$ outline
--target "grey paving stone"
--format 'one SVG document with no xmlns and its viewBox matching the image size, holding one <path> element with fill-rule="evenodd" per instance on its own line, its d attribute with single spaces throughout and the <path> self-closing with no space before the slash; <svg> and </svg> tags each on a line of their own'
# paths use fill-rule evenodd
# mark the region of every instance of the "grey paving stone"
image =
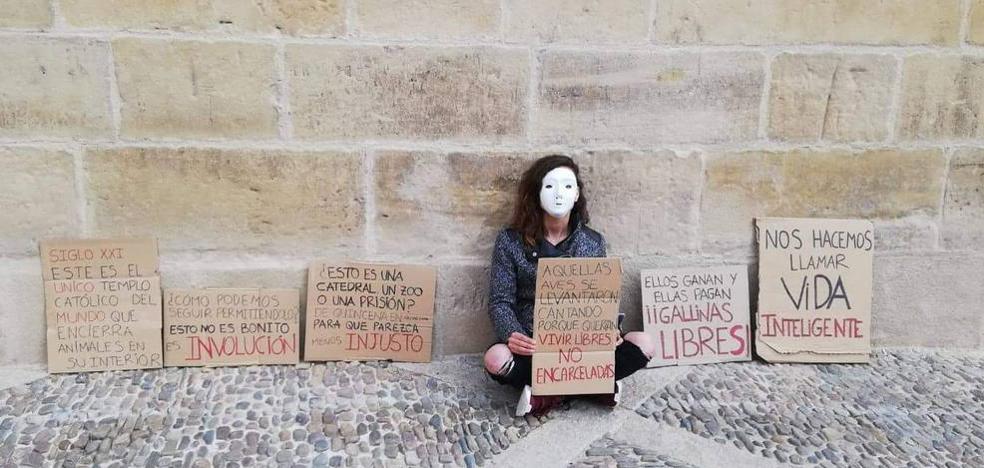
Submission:
<svg viewBox="0 0 984 468">
<path fill-rule="evenodd" d="M 128 371 L 73 375 L 53 375 L 31 383 L 0 390 L 0 459 L 11 466 L 28 465 L 94 466 L 372 466 L 384 457 L 389 465 L 480 466 L 531 430 L 528 420 L 511 416 L 514 402 L 491 398 L 472 387 L 458 388 L 442 381 L 382 362 L 342 363 L 313 364 L 305 368 L 286 366 L 256 366 L 212 369 L 176 368 L 152 371 Z M 467 443 L 466 436 L 485 441 Z M 513 430 L 509 438 L 502 436 L 507 428 Z"/>
<path fill-rule="evenodd" d="M 666 387 L 636 409 L 637 413 L 662 423 L 682 428 L 700 436 L 783 462 L 829 466 L 984 466 L 984 449 L 981 443 L 984 431 L 984 359 L 978 354 L 935 353 L 923 351 L 878 351 L 869 365 L 822 365 L 750 363 L 694 366 L 685 379 Z"/>
<path fill-rule="evenodd" d="M 581 457 L 572 462 L 571 466 L 580 468 L 637 467 L 660 468 L 666 467 L 683 468 L 698 468 L 693 465 L 681 461 L 647 448 L 635 446 L 624 441 L 616 440 L 610 437 L 603 437 L 591 443 L 591 445 Z"/>
</svg>

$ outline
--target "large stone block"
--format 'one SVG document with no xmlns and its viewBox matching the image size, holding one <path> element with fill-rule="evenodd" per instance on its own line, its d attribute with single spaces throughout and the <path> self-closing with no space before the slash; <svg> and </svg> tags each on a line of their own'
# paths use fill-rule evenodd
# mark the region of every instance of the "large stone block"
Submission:
<svg viewBox="0 0 984 468">
<path fill-rule="evenodd" d="M 925 346 L 955 348 L 971 348 L 984 346 L 984 316 L 981 312 L 981 306 L 984 302 L 984 290 L 981 286 L 981 266 L 984 262 L 984 256 L 978 254 L 956 253 L 925 254 L 915 256 L 876 256 L 874 264 L 872 326 L 872 345 L 877 346 Z"/>
<path fill-rule="evenodd" d="M 237 0 L 213 0 L 216 20 L 227 28 L 235 30 L 254 31 L 267 33 L 276 32 L 295 35 L 316 35 L 339 36 L 345 33 L 345 9 L 343 0 L 255 0 L 248 2 Z"/>
<path fill-rule="evenodd" d="M 163 288 L 247 288 L 296 289 L 300 290 L 299 321 L 302 338 L 305 318 L 307 275 L 309 260 L 290 257 L 239 255 L 225 252 L 210 252 L 189 254 L 170 253 L 162 256 L 160 268 Z"/>
<path fill-rule="evenodd" d="M 296 45 L 287 47 L 287 58 L 294 136 L 305 139 L 390 138 L 462 138 L 515 139 L 523 134 L 526 117 L 526 98 L 528 86 L 528 53 L 522 50 L 485 47 L 457 47 L 453 48 Z"/>
<path fill-rule="evenodd" d="M 634 152 L 609 152 L 589 153 L 577 158 L 585 184 L 592 227 L 603 234 L 608 242 L 610 255 L 662 254 L 677 254 L 693 252 L 697 250 L 698 201 L 702 175 L 700 156 L 694 153 L 676 155 L 672 150 L 652 153 Z"/>
<path fill-rule="evenodd" d="M 165 2 L 141 2 L 130 0 L 61 0 L 60 10 L 70 25 L 85 28 L 112 29 L 202 31 L 210 30 L 297 34 L 339 35 L 344 32 L 344 9 L 341 0 L 257 0 L 245 2 L 238 0 L 172 0 Z"/>
<path fill-rule="evenodd" d="M 278 118 L 275 106 L 276 96 L 276 81 L 273 61 L 275 53 L 274 46 L 228 42 L 166 41 L 126 38 L 113 42 L 121 104 L 121 136 L 132 138 L 267 138 L 278 136 Z"/>
<path fill-rule="evenodd" d="M 447 264 L 439 266 L 435 315 L 434 356 L 443 356 L 455 354 L 484 352 L 496 339 L 488 313 L 489 279 L 488 265 Z"/>
<path fill-rule="evenodd" d="M 42 28 L 50 26 L 51 22 L 50 8 L 48 0 L 0 0 L 0 9 L 3 13 L 0 17 L 0 27 L 25 28 Z"/>
<path fill-rule="evenodd" d="M 0 186 L 0 228 L 0 254 L 17 254 L 38 253 L 38 240 L 50 237 L 65 237 L 79 234 L 81 225 L 78 213 L 79 198 L 75 188 L 74 163 L 72 155 L 64 152 L 22 147 L 0 148 L 0 178 L 3 182 Z"/>
<path fill-rule="evenodd" d="M 974 44 L 980 45 L 984 45 L 984 0 L 972 0 L 970 13 L 968 34 L 967 41 Z"/>
<path fill-rule="evenodd" d="M 165 29 L 184 30 L 198 30 L 206 28 L 213 23 L 212 13 L 214 12 L 212 2 L 197 0 L 175 0 L 164 2 L 141 2 L 130 0 L 60 0 L 60 10 L 66 21 L 71 26 L 87 28 Z"/>
<path fill-rule="evenodd" d="M 375 160 L 375 217 L 377 248 L 383 255 L 450 256 L 488 256 L 498 231 L 509 222 L 520 177 L 533 158 L 530 154 L 442 153 L 388 151 L 377 154 Z"/>
<path fill-rule="evenodd" d="M 27 259 L 3 259 L 3 266 L 0 270 L 0 295 L 3 299 L 0 303 L 0 349 L 0 366 L 29 365 L 38 365 L 46 363 L 44 295 L 41 273 L 40 259 L 35 257 Z"/>
<path fill-rule="evenodd" d="M 756 53 L 689 53 L 552 51 L 541 54 L 541 77 L 538 93 L 538 104 L 532 115 L 533 138 L 545 143 L 577 144 L 599 142 L 615 142 L 640 145 L 657 145 L 666 143 L 740 141 L 756 138 L 763 77 L 763 56 Z"/>
<path fill-rule="evenodd" d="M 904 62 L 901 101 L 897 125 L 897 133 L 901 139 L 910 140 L 964 138 L 984 138 L 984 61 L 983 57 L 923 54 L 907 57 Z"/>
<path fill-rule="evenodd" d="M 544 0 L 534 1 L 508 0 L 505 4 L 508 11 L 508 23 L 504 33 L 504 40 L 509 41 L 538 42 L 586 42 L 595 43 L 634 42 L 638 43 L 647 41 L 649 32 L 649 0 L 609 0 L 605 1 L 591 0 Z"/>
<path fill-rule="evenodd" d="M 88 39 L 61 39 L 13 36 L 4 38 L 0 45 L 0 63 L 4 67 L 0 77 L 0 138 L 61 137 L 94 138 L 112 135 L 112 120 L 109 102 L 109 48 L 106 43 Z"/>
<path fill-rule="evenodd" d="M 403 38 L 459 39 L 464 38 L 492 38 L 498 35 L 500 8 L 498 0 L 405 0 L 398 2 L 387 0 L 361 0 L 353 4 L 353 28 L 355 33 L 361 36 Z"/>
<path fill-rule="evenodd" d="M 984 148 L 958 150 L 951 159 L 943 208 L 943 241 L 946 248 L 956 250 L 984 250 Z"/>
<path fill-rule="evenodd" d="M 941 150 L 875 150 L 863 152 L 798 150 L 789 152 L 751 152 L 709 155 L 706 165 L 706 183 L 702 194 L 701 213 L 703 251 L 711 251 L 753 248 L 753 218 L 766 216 L 893 219 L 916 215 L 938 216 L 946 160 Z"/>
<path fill-rule="evenodd" d="M 834 43 L 841 44 L 902 45 L 954 45 L 958 43 L 961 18 L 961 0 L 907 0 L 885 1 L 853 0 L 824 1 L 804 0 L 761 0 L 740 2 L 731 0 L 658 0 L 656 4 L 656 17 L 654 26 L 657 42 L 677 44 L 796 44 Z"/>
<path fill-rule="evenodd" d="M 93 150 L 85 156 L 90 184 L 90 223 L 94 235 L 150 235 L 159 237 L 162 252 L 181 250 L 203 250 L 271 252 L 296 252 L 305 254 L 358 256 L 362 252 L 364 224 L 363 180 L 360 155 L 347 153 L 147 148 Z"/>
<path fill-rule="evenodd" d="M 926 251 L 935 249 L 938 243 L 939 235 L 939 227 L 936 218 L 921 214 L 902 218 L 883 220 L 874 220 L 874 252 L 897 251 Z"/>
<path fill-rule="evenodd" d="M 301 308 L 304 308 L 307 270 L 311 263 L 304 259 L 289 257 L 245 255 L 237 255 L 225 252 L 210 252 L 189 254 L 176 253 L 162 256 L 160 268 L 162 283 L 165 288 L 289 288 L 302 290 Z"/>
<path fill-rule="evenodd" d="M 795 141 L 820 141 L 883 140 L 889 135 L 891 121 L 885 117 L 890 114 L 896 71 L 896 61 L 893 57 L 881 55 L 781 54 L 773 61 L 770 100 L 769 133 L 772 138 Z"/>
</svg>

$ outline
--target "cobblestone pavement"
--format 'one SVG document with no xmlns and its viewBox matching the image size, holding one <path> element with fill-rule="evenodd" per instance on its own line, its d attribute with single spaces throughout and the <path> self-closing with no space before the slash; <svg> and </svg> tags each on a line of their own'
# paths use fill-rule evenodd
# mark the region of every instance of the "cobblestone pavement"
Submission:
<svg viewBox="0 0 984 468">
<path fill-rule="evenodd" d="M 898 350 L 877 352 L 871 365 L 777 365 L 738 363 L 643 371 L 626 382 L 630 390 L 621 407 L 613 411 L 579 403 L 541 419 L 512 417 L 516 393 L 482 380 L 480 357 L 460 358 L 423 365 L 395 365 L 374 362 L 203 369 L 190 368 L 51 376 L 0 391 L 0 466 L 171 466 L 175 467 L 304 466 L 442 466 L 627 467 L 779 466 L 789 464 L 816 466 L 984 466 L 984 354 Z"/>
<path fill-rule="evenodd" d="M 662 454 L 656 450 L 639 447 L 623 441 L 617 441 L 610 437 L 604 437 L 592 443 L 590 448 L 585 452 L 584 456 L 572 464 L 574 468 L 607 468 L 611 467 L 624 468 L 662 468 L 666 467 L 675 468 L 698 468 L 692 465 Z"/>
<path fill-rule="evenodd" d="M 415 374 L 384 363 L 332 363 L 300 367 L 276 366 L 206 369 L 191 368 L 54 376 L 0 392 L 0 466 L 169 466 L 178 467 L 229 466 L 479 466 L 542 423 L 537 418 L 512 418 L 513 402 L 497 401 L 480 392 L 458 389 L 434 378 Z"/>
<path fill-rule="evenodd" d="M 898 467 L 903 466 L 984 466 L 984 357 L 917 352 L 883 352 L 877 352 L 871 365 L 769 365 L 761 364 L 695 366 L 683 379 L 666 387 L 640 406 L 637 413 L 715 441 L 783 462 L 824 466 Z"/>
</svg>

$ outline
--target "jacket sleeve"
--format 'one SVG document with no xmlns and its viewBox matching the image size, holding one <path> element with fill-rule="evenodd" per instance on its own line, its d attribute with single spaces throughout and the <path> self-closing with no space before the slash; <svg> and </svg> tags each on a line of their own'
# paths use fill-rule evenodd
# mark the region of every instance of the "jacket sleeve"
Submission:
<svg viewBox="0 0 984 468">
<path fill-rule="evenodd" d="M 515 265 L 509 257 L 508 247 L 510 240 L 506 231 L 502 231 L 497 237 L 491 261 L 490 276 L 490 288 L 489 315 L 499 341 L 505 343 L 513 332 L 523 333 L 523 329 L 517 318 L 516 307 L 517 278 Z"/>
<path fill-rule="evenodd" d="M 616 326 L 619 332 L 619 335 L 624 335 L 625 333 L 622 329 L 622 324 L 626 315 L 621 309 L 621 306 L 617 316 Z M 600 257 L 607 257 L 607 250 L 608 244 L 606 239 L 602 237 L 600 243 Z"/>
</svg>

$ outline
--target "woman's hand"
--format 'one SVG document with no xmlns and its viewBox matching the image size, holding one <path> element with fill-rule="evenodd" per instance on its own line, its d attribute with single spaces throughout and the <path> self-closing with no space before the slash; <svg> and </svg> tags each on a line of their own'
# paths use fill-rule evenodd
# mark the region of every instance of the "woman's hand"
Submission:
<svg viewBox="0 0 984 468">
<path fill-rule="evenodd" d="M 511 352 L 518 355 L 531 356 L 535 351 L 536 345 L 533 339 L 519 332 L 513 332 L 508 339 L 507 345 Z"/>
</svg>

